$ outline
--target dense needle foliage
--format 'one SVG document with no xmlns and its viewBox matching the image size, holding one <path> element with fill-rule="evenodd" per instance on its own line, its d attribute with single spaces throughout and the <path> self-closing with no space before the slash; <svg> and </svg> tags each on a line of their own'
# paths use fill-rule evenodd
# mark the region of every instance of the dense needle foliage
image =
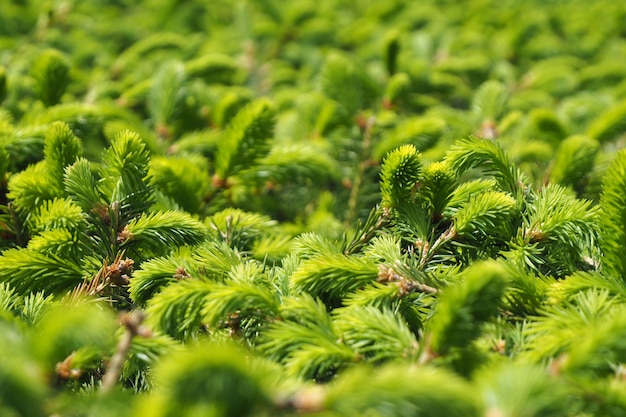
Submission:
<svg viewBox="0 0 626 417">
<path fill-rule="evenodd" d="M 193 1 L 157 0 L 3 0 L 0 9 L 0 416 L 230 416 L 500 416 L 626 416 L 626 150 L 626 3 L 618 1 L 411 0 Z"/>
</svg>

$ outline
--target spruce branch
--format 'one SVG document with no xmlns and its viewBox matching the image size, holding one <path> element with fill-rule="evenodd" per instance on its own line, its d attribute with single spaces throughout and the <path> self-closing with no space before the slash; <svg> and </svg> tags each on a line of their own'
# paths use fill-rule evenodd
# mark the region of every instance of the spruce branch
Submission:
<svg viewBox="0 0 626 417">
<path fill-rule="evenodd" d="M 345 307 L 334 310 L 333 324 L 342 341 L 365 359 L 374 363 L 381 363 L 385 361 L 401 358 L 410 360 L 416 358 L 418 349 L 418 344 L 415 336 L 404 322 L 390 310 L 377 308 L 373 306 L 353 306 Z"/>
<path fill-rule="evenodd" d="M 378 95 L 378 89 L 372 79 L 352 61 L 345 56 L 337 53 L 331 55 L 327 58 L 321 71 L 320 78 L 321 90 L 330 98 L 338 102 L 346 120 L 351 120 L 354 115 L 360 110 L 371 108 L 375 99 Z"/>
<path fill-rule="evenodd" d="M 173 132 L 171 131 L 173 122 L 178 118 L 182 110 L 183 102 L 187 94 L 185 68 L 182 63 L 173 61 L 162 65 L 153 78 L 148 92 L 147 101 L 147 106 L 156 131 L 159 137 L 169 140 L 172 136 Z"/>
<path fill-rule="evenodd" d="M 206 195 L 210 185 L 210 181 L 208 177 L 208 161 L 203 157 L 199 155 L 180 155 L 182 156 L 163 157 L 153 156 L 150 161 L 150 168 L 149 172 L 150 180 L 150 184 L 170 198 L 182 209 L 190 213 L 195 214 L 199 213 L 204 205 L 204 196 Z"/>
<path fill-rule="evenodd" d="M 390 76 L 385 89 L 383 97 L 383 106 L 386 108 L 395 108 L 399 105 L 404 105 L 410 90 L 411 84 L 411 80 L 407 73 L 399 72 Z"/>
<path fill-rule="evenodd" d="M 515 201 L 510 195 L 497 191 L 487 191 L 487 192 L 470 197 L 469 201 L 458 210 L 454 217 L 454 234 L 464 237 L 468 237 L 473 236 L 477 238 L 481 235 L 499 235 L 505 238 L 512 234 L 512 218 L 516 211 L 517 206 Z"/>
<path fill-rule="evenodd" d="M 100 295 L 110 283 L 110 282 L 107 278 L 108 265 L 105 259 L 103 265 L 93 277 L 86 277 L 81 284 L 74 287 L 72 291 L 66 294 L 65 299 L 69 304 L 77 304 L 82 300 Z"/>
<path fill-rule="evenodd" d="M 206 303 L 207 296 L 211 293 L 213 287 L 210 282 L 198 279 L 187 279 L 171 283 L 150 299 L 147 304 L 146 311 L 147 317 L 146 321 L 149 326 L 159 332 L 170 336 L 178 340 L 187 340 L 197 338 L 203 330 L 203 316 L 202 312 Z"/>
<path fill-rule="evenodd" d="M 27 249 L 43 254 L 53 254 L 62 258 L 74 261 L 79 262 L 83 255 L 88 252 L 90 248 L 83 241 L 79 240 L 79 236 L 75 233 L 63 228 L 59 228 L 51 230 L 44 231 L 32 238 L 27 245 Z"/>
<path fill-rule="evenodd" d="M 75 351 L 74 357 L 70 359 L 73 365 L 70 369 L 96 369 L 99 365 L 100 361 L 113 346 L 111 339 L 115 330 L 115 322 L 111 310 L 101 303 L 92 299 L 81 299 L 75 304 L 71 305 L 66 302 L 54 302 L 44 313 L 39 323 L 38 332 L 42 337 L 41 342 L 33 346 L 33 352 L 51 372 L 57 364 L 64 361 Z"/>
<path fill-rule="evenodd" d="M 423 326 L 425 306 L 428 302 L 429 295 L 434 288 L 424 285 L 412 280 L 403 280 L 401 279 L 390 282 L 375 282 L 347 295 L 343 301 L 343 305 L 347 307 L 352 306 L 370 306 L 385 311 L 392 311 L 397 315 L 402 318 L 411 331 L 416 337 L 420 336 Z"/>
<path fill-rule="evenodd" d="M 406 218 L 397 223 L 400 231 L 409 226 L 407 219 L 414 219 L 413 226 L 409 230 L 415 230 L 407 235 L 415 238 L 412 244 L 420 264 L 420 268 L 424 269 L 436 256 L 440 256 L 442 248 L 453 242 L 458 246 L 467 244 L 468 254 L 475 257 L 482 251 L 489 253 L 493 248 L 494 242 L 502 244 L 510 238 L 514 229 L 514 217 L 517 212 L 517 205 L 515 201 L 510 195 L 497 191 L 473 192 L 481 190 L 483 183 L 478 183 L 479 187 L 467 187 L 463 189 L 463 194 L 457 194 L 459 198 L 442 190 L 445 194 L 451 196 L 439 203 L 441 208 L 447 199 L 460 207 L 451 207 L 445 210 L 440 209 L 442 215 L 446 213 L 453 213 L 453 224 L 447 226 L 447 222 L 440 222 L 444 218 L 439 219 L 439 230 L 432 228 L 431 223 L 436 220 L 415 208 L 404 213 Z M 460 202 L 460 195 L 467 195 L 468 201 Z M 451 185 L 452 178 L 448 177 L 448 184 Z"/>
<path fill-rule="evenodd" d="M 437 255 L 440 249 L 456 238 L 458 234 L 454 225 L 452 225 L 442 232 L 432 244 L 427 240 L 418 239 L 415 243 L 415 249 L 417 249 L 417 255 L 419 262 L 420 269 L 424 270 L 429 262 Z"/>
<path fill-rule="evenodd" d="M 394 129 L 377 141 L 372 150 L 372 156 L 374 160 L 379 161 L 383 160 L 386 155 L 395 149 L 405 145 L 413 145 L 418 150 L 422 152 L 436 145 L 437 141 L 442 139 L 447 128 L 445 120 L 438 116 L 414 116 L 398 122 Z"/>
<path fill-rule="evenodd" d="M 52 200 L 46 200 L 28 220 L 29 227 L 32 232 L 36 233 L 58 229 L 63 229 L 66 231 L 77 231 L 82 228 L 85 216 L 80 207 L 71 200 L 66 198 L 57 198 Z"/>
<path fill-rule="evenodd" d="M 430 210 L 432 214 L 432 221 L 435 223 L 442 220 L 444 210 L 451 198 L 456 182 L 456 175 L 445 162 L 436 162 L 430 164 L 423 169 L 423 178 L 421 182 L 423 188 L 420 191 L 428 202 Z"/>
<path fill-rule="evenodd" d="M 12 288 L 8 283 L 2 282 L 0 285 L 0 310 L 4 312 L 12 312 L 16 310 L 18 306 L 22 304 L 22 298 L 16 292 L 15 288 Z"/>
<path fill-rule="evenodd" d="M 372 238 L 368 245 L 364 247 L 363 254 L 379 262 L 395 262 L 405 258 L 401 245 L 401 241 L 399 237 L 388 233 L 381 233 L 381 234 Z"/>
<path fill-rule="evenodd" d="M 421 159 L 417 150 L 413 145 L 405 145 L 391 152 L 386 158 L 383 163 L 381 171 L 381 183 L 382 207 L 388 209 L 395 209 L 412 200 L 413 188 L 416 184 L 421 174 Z"/>
<path fill-rule="evenodd" d="M 13 287 L 3 281 L 0 285 L 0 313 L 6 321 L 10 316 L 17 318 L 29 326 L 35 326 L 39 324 L 43 314 L 53 303 L 54 295 L 45 296 L 43 292 L 29 293 L 25 296 L 21 296 Z"/>
<path fill-rule="evenodd" d="M 86 277 L 82 283 L 73 288 L 73 290 L 65 295 L 65 299 L 69 302 L 78 302 L 85 298 L 92 298 L 97 297 L 97 299 L 107 300 L 118 309 L 134 307 L 128 297 L 127 289 L 134 269 L 134 261 L 126 257 L 124 251 L 120 251 L 110 262 L 106 259 L 102 260 L 101 266 L 95 274 L 91 277 Z"/>
<path fill-rule="evenodd" d="M 43 52 L 34 62 L 31 70 L 31 74 L 35 81 L 35 88 L 39 97 L 46 106 L 52 106 L 58 104 L 70 81 L 69 76 L 70 68 L 68 59 L 56 50 L 50 49 Z"/>
<path fill-rule="evenodd" d="M 104 203 L 104 197 L 98 187 L 99 181 L 92 171 L 89 161 L 83 158 L 79 158 L 74 164 L 65 168 L 64 183 L 65 190 L 69 198 L 74 202 L 86 213 L 91 213 L 93 208 L 97 205 Z"/>
<path fill-rule="evenodd" d="M 32 292 L 23 298 L 23 304 L 19 313 L 21 319 L 30 325 L 38 325 L 47 310 L 52 304 L 54 299 L 54 295 L 45 296 L 43 292 L 32 293 Z"/>
<path fill-rule="evenodd" d="M 200 78 L 209 84 L 230 84 L 234 81 L 236 76 L 239 72 L 239 68 L 235 59 L 229 55 L 213 53 L 207 54 L 185 62 L 185 72 L 189 78 Z"/>
<path fill-rule="evenodd" d="M 487 140 L 472 137 L 457 141 L 447 153 L 445 160 L 459 175 L 472 168 L 476 168 L 480 169 L 487 174 L 494 176 L 502 190 L 510 193 L 518 198 L 524 194 L 526 179 L 522 173 L 515 166 L 503 149 L 497 143 Z"/>
<path fill-rule="evenodd" d="M 12 230 L 15 235 L 16 242 L 19 246 L 24 247 L 26 246 L 28 237 L 24 235 L 23 229 L 24 229 L 22 220 L 20 219 L 16 209 L 13 203 L 9 202 L 7 205 L 7 208 L 11 217 Z"/>
<path fill-rule="evenodd" d="M 123 221 L 129 220 L 149 208 L 152 203 L 151 189 L 148 185 L 149 153 L 146 146 L 137 133 L 129 131 L 123 131 L 116 135 L 111 145 L 105 152 L 103 156 L 104 170 L 103 180 L 99 182 L 99 188 L 111 203 L 119 201 Z"/>
<path fill-rule="evenodd" d="M 481 332 L 481 325 L 496 315 L 507 285 L 508 277 L 506 269 L 499 263 L 495 261 L 475 262 L 471 267 L 463 272 L 463 282 L 449 286 L 442 294 L 435 311 L 430 328 L 431 339 L 428 349 L 439 355 L 448 353 L 451 349 L 468 346 Z"/>
<path fill-rule="evenodd" d="M 601 143 L 617 140 L 626 130 L 626 101 L 620 101 L 612 106 L 609 110 L 598 117 L 590 124 L 586 133 L 590 137 Z"/>
<path fill-rule="evenodd" d="M 418 196 L 418 199 L 412 204 L 404 204 L 393 217 L 390 229 L 395 234 L 401 238 L 405 245 L 408 245 L 408 252 L 412 253 L 415 251 L 410 247 L 416 247 L 420 252 L 428 248 L 433 235 L 438 233 L 440 227 L 445 227 L 447 222 L 440 222 L 437 224 L 433 224 L 433 219 L 427 202 L 422 196 Z"/>
<path fill-rule="evenodd" d="M 523 238 L 523 243 L 536 253 L 535 259 L 528 257 L 529 265 L 533 269 L 549 274 L 560 276 L 574 272 L 578 266 L 582 264 L 584 257 L 592 253 L 598 239 L 598 231 L 597 226 L 599 210 L 590 201 L 580 200 L 569 194 L 565 188 L 556 184 L 550 184 L 540 190 L 533 204 L 528 207 L 522 228 L 518 233 L 518 240 Z"/>
<path fill-rule="evenodd" d="M 480 122 L 495 122 L 503 112 L 508 98 L 508 93 L 505 86 L 500 81 L 490 80 L 481 85 L 474 94 L 471 105 L 472 111 Z M 491 139 L 486 135 L 480 135 L 485 139 Z"/>
<path fill-rule="evenodd" d="M 427 294 L 437 294 L 441 291 L 439 289 L 426 284 L 409 279 L 395 271 L 396 270 L 384 265 L 379 266 L 378 282 L 385 283 L 387 282 L 394 283 L 398 288 L 400 296 L 404 296 L 413 292 L 419 292 Z"/>
<path fill-rule="evenodd" d="M 626 244 L 626 192 L 626 151 L 618 151 L 616 157 L 610 166 L 603 180 L 603 187 L 600 201 L 601 213 L 600 220 L 601 246 L 604 256 L 602 261 L 604 269 L 609 273 L 626 280 L 626 259 L 623 255 Z"/>
<path fill-rule="evenodd" d="M 99 148 L 104 144 L 98 140 L 101 136 L 104 121 L 103 110 L 95 105 L 78 102 L 69 102 L 46 108 L 43 112 L 35 114 L 29 122 L 30 124 L 48 126 L 54 122 L 61 121 L 68 124 L 73 133 L 84 140 L 90 140 L 91 146 L 95 145 Z M 99 153 L 91 156 L 99 156 Z M 83 150 L 88 150 L 88 147 Z"/>
<path fill-rule="evenodd" d="M 573 393 L 570 387 L 564 380 L 549 376 L 543 367 L 522 363 L 505 363 L 498 366 L 494 366 L 480 372 L 476 379 L 480 386 L 486 402 L 486 416 L 541 415 L 576 415 L 577 400 L 572 398 Z"/>
<path fill-rule="evenodd" d="M 223 283 L 215 283 L 206 299 L 202 313 L 204 317 L 204 322 L 214 328 L 224 325 L 228 326 L 229 318 L 236 316 L 240 321 L 248 317 L 260 320 L 267 320 L 278 315 L 280 302 L 277 296 L 271 289 L 260 266 L 252 261 L 233 266 L 229 275 L 229 279 Z M 239 330 L 235 328 L 230 330 L 235 333 Z"/>
<path fill-rule="evenodd" d="M 290 278 L 290 284 L 294 291 L 307 293 L 323 299 L 331 305 L 337 302 L 348 293 L 376 280 L 378 275 L 378 267 L 372 261 L 362 257 L 337 254 L 329 255 L 304 260 Z"/>
<path fill-rule="evenodd" d="M 568 303 L 550 305 L 546 307 L 540 316 L 525 326 L 525 331 L 527 342 L 523 357 L 536 363 L 565 354 L 581 343 L 580 334 L 594 334 L 600 325 L 606 322 L 608 318 L 615 316 L 615 312 L 619 312 L 623 307 L 615 299 L 610 297 L 608 291 L 594 289 L 582 291 L 570 298 Z M 599 339 L 595 339 L 589 347 L 599 343 Z"/>
<path fill-rule="evenodd" d="M 337 242 L 313 232 L 309 232 L 299 235 L 294 239 L 293 250 L 294 254 L 303 259 L 309 259 L 321 256 L 337 254 L 341 254 L 341 247 Z"/>
<path fill-rule="evenodd" d="M 320 187 L 332 180 L 337 180 L 339 168 L 336 161 L 322 149 L 306 144 L 295 144 L 286 146 L 273 147 L 268 155 L 259 160 L 256 164 L 243 171 L 241 175 L 246 184 L 256 184 L 260 185 L 275 184 L 308 184 L 314 180 L 316 186 Z"/>
<path fill-rule="evenodd" d="M 197 345 L 173 354 L 162 361 L 155 370 L 155 384 L 160 387 L 159 401 L 146 404 L 141 414 L 168 417 L 180 415 L 191 415 L 200 411 L 216 412 L 225 417 L 251 417 L 258 414 L 272 411 L 270 393 L 274 385 L 275 369 L 264 361 L 252 357 L 238 346 L 228 343 L 214 343 Z"/>
<path fill-rule="evenodd" d="M 495 2 L 428 2 L 420 8 L 405 0 L 391 2 L 320 0 L 286 3 L 279 0 L 240 1 L 150 0 L 136 7 L 126 0 L 85 2 L 0 0 L 0 289 L 0 416 L 141 415 L 158 417 L 347 416 L 387 417 L 442 416 L 495 417 L 622 416 L 626 407 L 626 260 L 626 154 L 620 150 L 626 138 L 626 68 L 619 58 L 624 46 L 626 2 L 598 0 L 590 7 L 579 2 L 507 2 L 507 7 L 494 7 Z M 143 311 L 154 336 L 140 339 L 140 320 L 121 327 L 114 315 L 125 307 L 133 320 Z"/>
<path fill-rule="evenodd" d="M 466 417 L 482 415 L 483 405 L 471 384 L 444 370 L 427 367 L 409 366 L 405 364 L 391 363 L 373 369 L 365 366 L 355 368 L 337 378 L 331 389 L 327 390 L 321 400 L 322 408 L 342 416 L 359 415 L 370 412 L 383 416 L 407 416 L 418 415 L 431 417 L 442 416 L 451 416 Z"/>
<path fill-rule="evenodd" d="M 591 201 L 579 200 L 568 194 L 563 187 L 556 185 L 550 185 L 542 188 L 533 204 L 528 207 L 528 217 L 525 223 L 524 238 L 530 242 L 538 242 L 552 239 L 564 242 L 576 240 L 581 241 L 589 247 L 594 246 L 596 231 L 594 227 L 596 222 L 598 209 L 592 206 Z"/>
<path fill-rule="evenodd" d="M 11 200 L 11 203 L 20 214 L 24 214 L 27 218 L 29 213 L 33 213 L 47 200 L 52 200 L 55 198 L 62 197 L 63 192 L 53 180 L 50 176 L 48 167 L 44 160 L 34 165 L 31 165 L 27 168 L 9 179 L 7 197 Z"/>
<path fill-rule="evenodd" d="M 140 305 L 144 305 L 163 287 L 171 283 L 182 280 L 190 279 L 195 272 L 191 262 L 187 257 L 175 254 L 163 257 L 158 257 L 142 262 L 140 268 L 134 271 L 129 286 L 129 294 L 134 303 Z"/>
<path fill-rule="evenodd" d="M 63 188 L 63 177 L 64 169 L 75 162 L 82 154 L 82 148 L 81 143 L 67 124 L 60 122 L 55 122 L 50 127 L 46 135 L 44 145 L 44 157 L 49 173 L 53 180 L 56 188 Z"/>
<path fill-rule="evenodd" d="M 97 365 L 100 354 L 97 350 L 88 347 L 84 347 L 70 353 L 63 361 L 57 363 L 55 367 L 55 375 L 61 380 L 77 380 L 85 375 L 85 371 L 92 370 L 97 367 Z"/>
<path fill-rule="evenodd" d="M 374 282 L 358 290 L 347 295 L 344 299 L 344 306 L 366 306 L 370 305 L 379 308 L 387 308 L 390 310 L 395 310 L 399 301 L 401 301 L 408 293 L 404 292 L 401 281 L 393 281 L 391 284 L 387 282 Z"/>
<path fill-rule="evenodd" d="M 252 248 L 254 242 L 261 237 L 271 233 L 276 228 L 277 222 L 266 215 L 254 212 L 248 212 L 238 209 L 228 208 L 213 215 L 205 220 L 211 234 L 216 240 L 223 241 L 228 245 L 243 250 L 248 250 Z"/>
<path fill-rule="evenodd" d="M 170 337 L 152 332 L 144 332 L 145 327 L 141 326 L 137 329 L 143 333 L 132 339 L 127 357 L 120 375 L 120 379 L 126 386 L 130 384 L 136 393 L 154 388 L 154 382 L 153 371 L 159 362 L 174 353 L 181 349 L 181 345 Z"/>
<path fill-rule="evenodd" d="M 388 76 L 392 76 L 396 73 L 398 54 L 399 54 L 400 46 L 399 33 L 396 31 L 391 31 L 385 36 L 384 43 L 384 52 L 385 64 Z"/>
<path fill-rule="evenodd" d="M 582 135 L 574 135 L 563 140 L 560 144 L 552 165 L 549 170 L 547 177 L 550 181 L 564 185 L 573 187 L 576 191 L 581 192 L 586 178 L 592 170 L 596 156 L 599 150 L 599 143 L 595 140 Z"/>
<path fill-rule="evenodd" d="M 118 56 L 111 69 L 112 76 L 115 78 L 121 76 L 126 69 L 131 68 L 139 60 L 148 55 L 158 51 L 169 50 L 183 50 L 189 46 L 189 40 L 184 36 L 175 33 L 163 32 L 159 32 L 143 38 L 136 42 L 126 49 Z"/>
<path fill-rule="evenodd" d="M 199 273 L 208 278 L 213 280 L 220 281 L 224 279 L 227 274 L 231 271 L 234 266 L 241 264 L 244 260 L 243 254 L 229 246 L 226 242 L 208 240 L 196 248 L 195 248 L 192 254 L 193 265 L 197 265 L 197 269 Z"/>
<path fill-rule="evenodd" d="M 203 241 L 207 236 L 207 231 L 205 226 L 200 222 L 184 212 L 175 211 L 159 212 L 161 211 L 142 215 L 131 220 L 117 235 L 117 241 L 121 249 L 130 246 L 139 246 L 153 251 L 156 253 L 162 253 L 173 247 L 185 245 L 194 245 Z"/>
<path fill-rule="evenodd" d="M 30 249 L 10 249 L 3 252 L 0 258 L 0 279 L 9 283 L 21 293 L 43 291 L 48 294 L 53 293 L 62 293 L 76 286 L 83 280 L 84 270 L 72 260 L 64 259 L 51 253 L 43 254 Z"/>
<path fill-rule="evenodd" d="M 553 295 L 554 286 L 551 278 L 528 272 L 523 260 L 516 260 L 511 257 L 505 265 L 510 278 L 509 285 L 504 296 L 504 309 L 509 313 L 520 319 L 532 315 L 538 315 L 544 304 L 550 295 Z"/>
<path fill-rule="evenodd" d="M 259 159 L 267 155 L 270 149 L 268 142 L 273 134 L 275 111 L 274 107 L 270 101 L 265 99 L 260 99 L 249 104 L 235 116 L 225 133 L 225 137 L 219 142 L 215 158 L 216 163 L 214 183 L 224 183 L 229 177 L 250 166 Z"/>
<path fill-rule="evenodd" d="M 489 178 L 477 179 L 461 183 L 453 190 L 449 200 L 444 211 L 445 216 L 449 217 L 453 217 L 461 206 L 467 203 L 472 196 L 488 191 L 499 190 L 496 180 Z"/>
<path fill-rule="evenodd" d="M 578 271 L 573 274 L 568 276 L 567 279 L 557 282 L 550 287 L 549 295 L 557 299 L 569 301 L 574 298 L 580 293 L 594 289 L 607 292 L 612 297 L 626 302 L 626 288 L 621 277 L 595 271 L 586 272 Z"/>
<path fill-rule="evenodd" d="M 358 355 L 350 348 L 343 344 L 323 303 L 307 295 L 303 295 L 296 298 L 284 298 L 281 307 L 280 316 L 284 319 L 271 322 L 264 331 L 258 347 L 268 357 L 285 365 L 291 376 L 307 379 L 316 379 L 322 381 L 327 379 L 339 370 L 353 363 L 359 359 Z"/>
<path fill-rule="evenodd" d="M 626 357 L 626 342 L 622 336 L 626 330 L 626 309 L 622 306 L 613 310 L 609 316 L 603 316 L 592 330 L 590 329 L 588 337 L 573 345 L 569 354 L 562 358 L 560 371 L 571 372 L 591 372 L 595 375 L 601 376 L 615 374 L 615 364 L 625 363 Z"/>
<path fill-rule="evenodd" d="M 365 222 L 359 222 L 350 240 L 347 235 L 344 235 L 344 241 L 343 245 L 345 248 L 343 251 L 344 254 L 349 255 L 357 253 L 362 250 L 365 246 L 371 242 L 390 221 L 390 212 L 387 210 L 382 210 L 378 206 L 371 210 Z"/>
</svg>

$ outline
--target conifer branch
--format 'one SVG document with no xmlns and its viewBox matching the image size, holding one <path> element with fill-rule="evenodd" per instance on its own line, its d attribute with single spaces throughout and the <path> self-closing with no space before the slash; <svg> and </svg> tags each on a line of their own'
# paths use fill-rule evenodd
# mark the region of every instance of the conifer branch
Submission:
<svg viewBox="0 0 626 417">
<path fill-rule="evenodd" d="M 413 145 L 405 145 L 395 150 L 389 154 L 383 163 L 381 171 L 381 186 L 382 205 L 383 209 L 395 209 L 413 200 L 413 188 L 416 184 L 421 174 L 421 159 L 417 150 Z"/>
<path fill-rule="evenodd" d="M 397 273 L 395 270 L 384 265 L 379 266 L 378 282 L 384 283 L 387 282 L 392 282 L 397 285 L 401 296 L 403 296 L 415 291 L 430 294 L 439 294 L 439 289 L 428 285 L 411 280 Z"/>
<path fill-rule="evenodd" d="M 494 261 L 488 261 L 482 263 L 478 262 L 464 272 L 464 281 L 454 286 L 447 287 L 436 307 L 437 312 L 432 321 L 430 329 L 432 335 L 427 350 L 431 350 L 436 354 L 445 354 L 453 348 L 466 346 L 480 334 L 480 325 L 495 315 L 507 284 L 506 271 L 501 265 Z"/>
<path fill-rule="evenodd" d="M 147 324 L 157 331 L 170 336 L 178 340 L 195 339 L 204 330 L 202 312 L 206 302 L 206 297 L 211 293 L 212 285 L 208 282 L 198 279 L 189 279 L 171 283 L 149 300 L 146 308 Z"/>
<path fill-rule="evenodd" d="M 240 111 L 232 121 L 226 132 L 226 138 L 219 143 L 216 155 L 216 178 L 214 182 L 221 183 L 266 155 L 269 151 L 268 141 L 273 134 L 275 110 L 272 104 L 267 100 L 259 100 L 250 104 Z"/>
<path fill-rule="evenodd" d="M 502 190 L 510 193 L 514 196 L 519 197 L 524 193 L 526 179 L 523 174 L 517 169 L 503 149 L 497 144 L 487 140 L 472 137 L 458 141 L 453 146 L 448 152 L 445 159 L 451 166 L 455 170 L 460 174 L 472 168 L 478 168 L 489 174 L 494 175 L 498 182 Z"/>
<path fill-rule="evenodd" d="M 623 249 L 626 245 L 626 193 L 623 192 L 626 188 L 626 151 L 620 151 L 611 165 L 604 179 L 603 187 L 600 204 L 601 210 L 600 224 L 601 236 L 601 247 L 604 253 L 603 262 L 604 268 L 609 272 L 626 280 L 626 261 L 623 255 Z"/>
<path fill-rule="evenodd" d="M 375 237 L 390 221 L 390 214 L 389 210 L 381 210 L 378 206 L 372 210 L 364 223 L 359 222 L 351 240 L 345 244 L 344 254 L 349 255 L 357 253 Z"/>
<path fill-rule="evenodd" d="M 341 335 L 342 342 L 349 346 L 365 360 L 375 363 L 401 358 L 410 360 L 416 357 L 418 346 L 417 340 L 406 324 L 390 310 L 377 308 L 373 306 L 352 306 L 334 310 L 334 317 L 333 322 L 337 333 Z"/>
<path fill-rule="evenodd" d="M 411 415 L 419 413 L 428 416 L 481 416 L 482 405 L 473 392 L 472 387 L 458 377 L 443 370 L 427 367 L 409 366 L 391 363 L 371 371 L 368 367 L 355 368 L 338 379 L 332 390 L 327 391 L 322 403 L 326 409 L 344 415 L 358 415 L 373 410 L 382 414 L 388 413 L 396 415 L 405 413 Z M 422 382 L 419 384 L 413 384 L 417 380 Z M 439 387 L 434 390 L 428 387 Z"/>
<path fill-rule="evenodd" d="M 121 248 L 131 245 L 140 245 L 153 250 L 157 253 L 168 248 L 185 245 L 193 245 L 201 242 L 207 235 L 206 229 L 203 224 L 184 213 L 175 211 L 170 211 L 166 212 L 156 212 L 138 217 L 130 221 L 117 235 L 116 240 Z"/>
<path fill-rule="evenodd" d="M 294 290 L 308 293 L 316 297 L 320 297 L 332 305 L 348 293 L 357 289 L 377 279 L 378 271 L 376 264 L 365 258 L 336 254 L 321 257 L 317 257 L 303 261 L 291 277 L 291 285 Z"/>
</svg>

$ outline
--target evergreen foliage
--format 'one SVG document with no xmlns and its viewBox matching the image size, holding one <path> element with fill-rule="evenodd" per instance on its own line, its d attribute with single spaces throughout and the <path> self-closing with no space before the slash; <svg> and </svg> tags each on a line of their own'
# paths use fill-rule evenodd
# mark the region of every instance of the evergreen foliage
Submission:
<svg viewBox="0 0 626 417">
<path fill-rule="evenodd" d="M 3 1 L 0 19 L 0 416 L 8 416 L 511 416 L 623 416 L 626 409 L 626 257 L 626 86 L 624 2 L 528 1 L 419 2 L 264 1 L 55 1 Z"/>
<path fill-rule="evenodd" d="M 626 268 L 622 251 L 624 239 L 626 239 L 626 215 L 623 189 L 620 185 L 624 184 L 626 171 L 626 152 L 620 151 L 611 165 L 606 175 L 601 197 L 601 222 L 600 220 L 604 268 L 616 276 L 626 280 Z"/>
<path fill-rule="evenodd" d="M 66 59 L 59 51 L 50 49 L 43 52 L 35 61 L 32 66 L 31 74 L 35 82 L 35 91 L 45 106 L 53 106 L 59 103 L 62 96 L 69 83 L 69 73 L 70 69 Z"/>
<path fill-rule="evenodd" d="M 430 331 L 432 335 L 430 342 L 430 347 L 435 354 L 446 354 L 454 347 L 463 348 L 470 344 L 480 333 L 480 326 L 490 318 L 496 315 L 499 304 L 507 284 L 505 271 L 497 263 L 492 262 L 488 263 L 476 263 L 465 271 L 461 283 L 448 287 L 442 295 L 436 307 Z"/>
</svg>

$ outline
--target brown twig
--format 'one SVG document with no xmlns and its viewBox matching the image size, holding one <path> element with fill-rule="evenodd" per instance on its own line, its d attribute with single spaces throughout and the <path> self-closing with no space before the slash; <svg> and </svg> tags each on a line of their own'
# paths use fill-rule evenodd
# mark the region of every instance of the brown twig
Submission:
<svg viewBox="0 0 626 417">
<path fill-rule="evenodd" d="M 420 292 L 428 294 L 435 294 L 439 293 L 439 289 L 436 288 L 423 283 L 408 279 L 385 265 L 379 265 L 378 282 L 392 282 L 397 284 L 399 288 L 401 296 L 407 295 L 414 292 Z"/>
<path fill-rule="evenodd" d="M 145 318 L 144 313 L 136 311 L 129 313 L 123 313 L 120 317 L 120 323 L 127 328 L 117 345 L 116 350 L 107 367 L 100 389 L 100 394 L 105 394 L 111 391 L 117 382 L 122 371 L 124 363 L 132 345 L 132 340 L 135 336 L 150 337 L 150 331 L 141 325 Z"/>
<path fill-rule="evenodd" d="M 444 231 L 432 245 L 424 245 L 420 262 L 420 268 L 425 268 L 427 262 L 431 260 L 436 253 L 439 248 L 448 242 L 456 238 L 457 236 L 457 232 L 455 226 L 451 225 L 446 231 Z"/>
</svg>

